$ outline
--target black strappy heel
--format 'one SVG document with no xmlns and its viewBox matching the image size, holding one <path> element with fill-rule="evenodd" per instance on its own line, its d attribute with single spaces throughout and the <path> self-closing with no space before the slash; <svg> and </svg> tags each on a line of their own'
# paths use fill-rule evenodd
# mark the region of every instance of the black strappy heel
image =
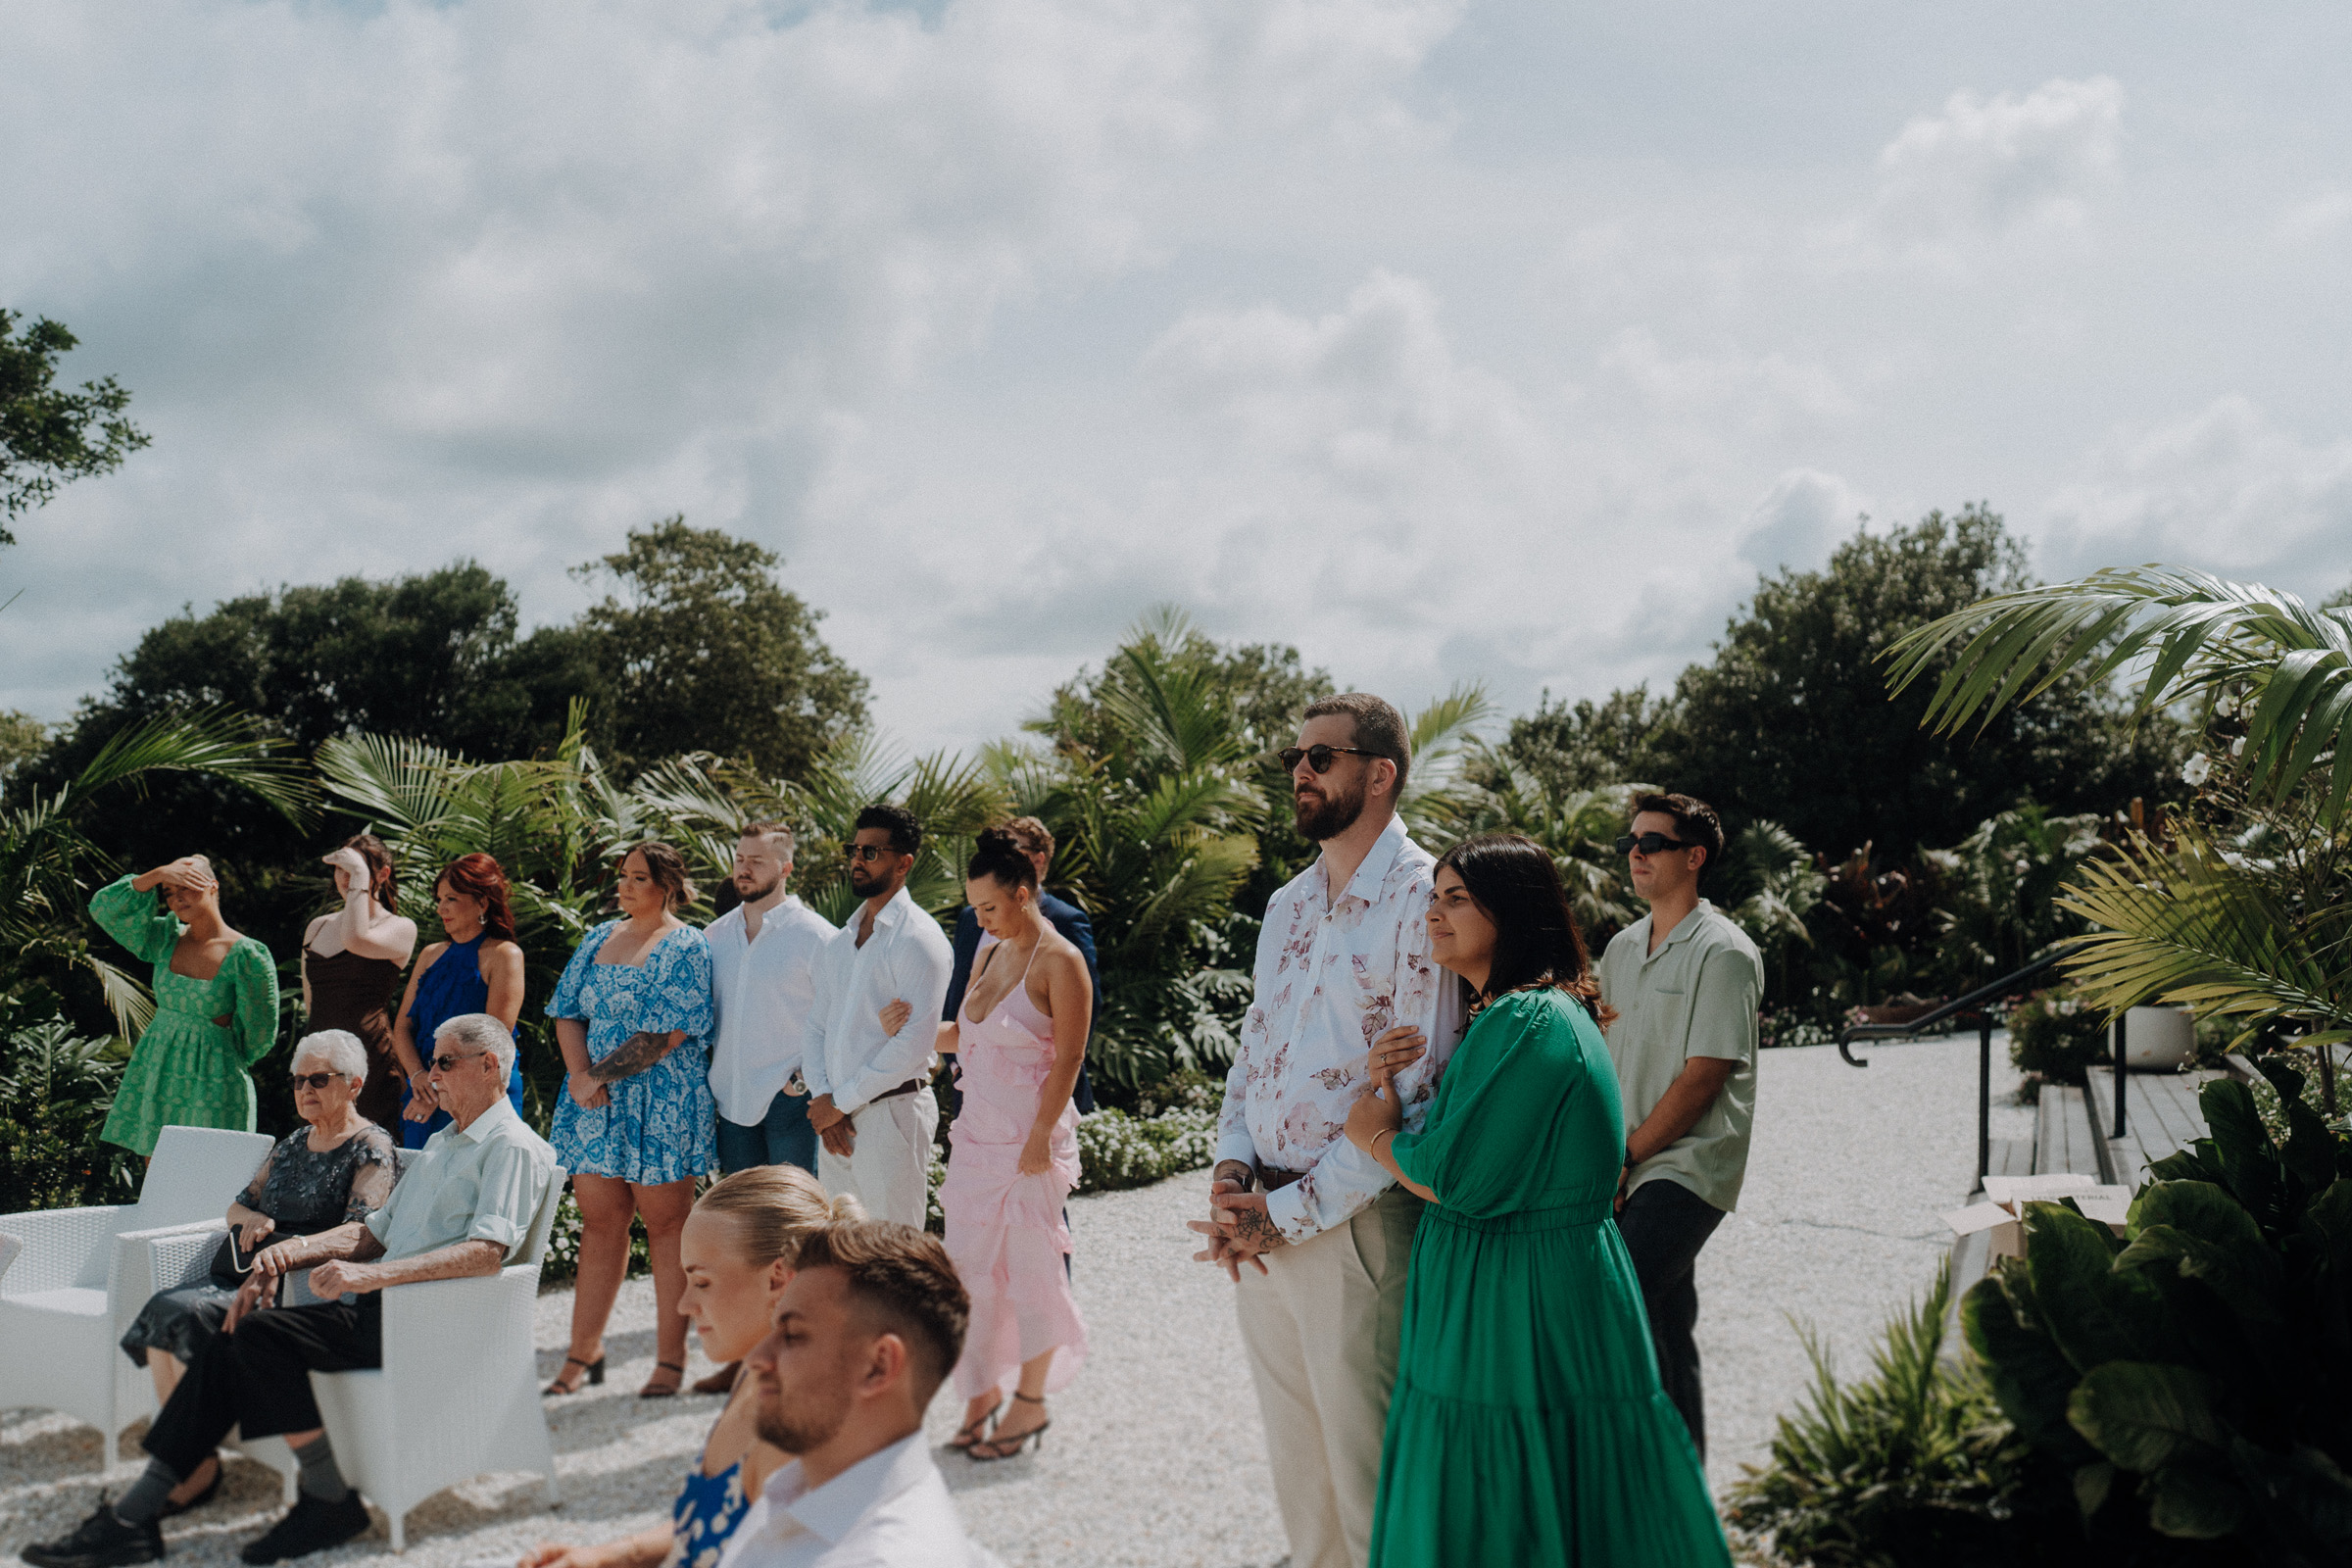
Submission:
<svg viewBox="0 0 2352 1568">
<path fill-rule="evenodd" d="M 1004 1403 L 1000 1404 L 967 1424 L 952 1439 L 949 1446 L 968 1452 L 976 1444 L 985 1440 L 982 1436 L 982 1429 L 994 1422 L 1003 1413 Z"/>
<path fill-rule="evenodd" d="M 639 1398 L 662 1398 L 678 1396 L 686 1369 L 683 1365 L 664 1361 L 657 1361 L 657 1371 L 665 1369 L 678 1373 L 680 1384 L 665 1390 L 654 1388 L 651 1383 L 641 1388 L 638 1395 Z"/>
<path fill-rule="evenodd" d="M 574 1356 L 566 1357 L 556 1381 L 552 1382 L 544 1392 L 547 1396 L 566 1396 L 577 1392 L 581 1386 L 601 1386 L 605 1382 L 606 1360 L 601 1354 L 593 1363 Z M 564 1370 L 577 1364 L 586 1370 L 582 1383 L 565 1387 L 562 1381 Z"/>
<path fill-rule="evenodd" d="M 976 1462 L 991 1462 L 1018 1457 L 1033 1440 L 1042 1451 L 1042 1438 L 1051 1425 L 1050 1418 L 1036 1428 L 1012 1438 L 993 1440 L 984 1444 L 976 1443 L 966 1449 L 967 1456 Z M 1046 1400 L 1021 1395 L 1016 1391 L 1011 1397 L 1024 1402 L 1045 1406 Z M 993 1451 L 982 1452 L 983 1446 Z"/>
</svg>

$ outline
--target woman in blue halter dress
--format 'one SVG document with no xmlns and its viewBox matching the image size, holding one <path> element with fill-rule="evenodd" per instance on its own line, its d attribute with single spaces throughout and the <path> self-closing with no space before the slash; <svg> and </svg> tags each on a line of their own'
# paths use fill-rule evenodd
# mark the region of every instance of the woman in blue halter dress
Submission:
<svg viewBox="0 0 2352 1568">
<path fill-rule="evenodd" d="M 424 1068 L 434 1050 L 434 1031 L 449 1018 L 482 1011 L 498 1018 L 511 1033 L 515 1029 L 523 1002 L 523 954 L 516 941 L 504 871 L 491 856 L 473 853 L 452 861 L 436 878 L 436 909 L 449 940 L 426 947 L 412 974 L 393 1032 L 393 1048 L 409 1080 L 402 1097 L 402 1115 L 397 1127 L 404 1149 L 421 1149 L 429 1137 L 451 1123 L 451 1117 L 434 1103 Z M 516 1113 L 524 1113 L 522 1065 L 519 1046 L 507 1090 Z"/>
</svg>

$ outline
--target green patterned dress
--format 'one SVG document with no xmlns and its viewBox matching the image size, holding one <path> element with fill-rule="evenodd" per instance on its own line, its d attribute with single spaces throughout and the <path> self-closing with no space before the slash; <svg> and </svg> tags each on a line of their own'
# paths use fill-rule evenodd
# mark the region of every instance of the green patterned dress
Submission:
<svg viewBox="0 0 2352 1568">
<path fill-rule="evenodd" d="M 89 910 L 98 924 L 138 957 L 152 963 L 156 1013 L 133 1050 L 101 1136 L 105 1141 L 150 1155 L 165 1125 L 187 1125 L 254 1131 L 257 1100 L 249 1068 L 270 1052 L 277 1036 L 278 995 L 275 964 L 267 947 L 249 936 L 238 939 L 213 979 L 201 981 L 172 972 L 171 959 L 184 923 L 160 907 L 155 893 L 135 891 L 127 875 L 94 895 Z"/>
<path fill-rule="evenodd" d="M 1593 1568 L 1729 1567 L 1729 1550 L 1690 1434 L 1660 1386 L 1638 1282 L 1611 1214 L 1624 1132 L 1619 1093 L 1601 1033 L 1584 1007 L 1555 990 L 1511 993 L 1481 1010 L 1447 1065 L 1422 1130 L 1393 1140 L 1397 1167 L 1437 1199 L 1424 1208 L 1415 1238 L 1396 1377 L 1387 1423 L 1371 1553 L 1373 1568 L 1549 1563 Z"/>
</svg>

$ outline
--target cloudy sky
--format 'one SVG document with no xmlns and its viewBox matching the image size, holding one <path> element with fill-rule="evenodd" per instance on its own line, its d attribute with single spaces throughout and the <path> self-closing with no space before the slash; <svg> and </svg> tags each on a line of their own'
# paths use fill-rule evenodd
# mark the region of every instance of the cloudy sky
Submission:
<svg viewBox="0 0 2352 1568">
<path fill-rule="evenodd" d="M 1 571 L 0 704 L 61 718 L 145 627 L 180 607 L 282 582 L 421 569 L 470 555 L 513 580 L 531 621 L 567 619 L 590 592 L 564 571 L 670 512 L 767 542 L 907 745 L 963 745 L 1004 733 L 1149 605 L 1174 601 L 1222 638 L 1290 640 L 1343 680 L 1413 702 L 1478 677 L 1510 709 L 1671 674 L 1709 644 L 1762 568 L 1817 565 L 1864 513 L 1878 525 L 1983 499 L 2029 536 L 2045 576 L 2158 559 L 2325 594 L 2352 580 L 2352 14 L 2335 5 L 1683 3 L 1602 7 L 1521 0 L 960 0 L 936 3 L 120 4 L 0 0 L 0 305 L 65 319 L 85 340 L 70 373 L 119 375 L 155 445 L 19 524 Z"/>
</svg>

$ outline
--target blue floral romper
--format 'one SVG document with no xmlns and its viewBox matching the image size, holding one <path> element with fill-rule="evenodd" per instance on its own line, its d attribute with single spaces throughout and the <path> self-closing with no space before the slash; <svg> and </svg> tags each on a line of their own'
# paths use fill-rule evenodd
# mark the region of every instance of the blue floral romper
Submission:
<svg viewBox="0 0 2352 1568">
<path fill-rule="evenodd" d="M 710 951 L 702 932 L 686 926 L 667 932 L 639 965 L 598 964 L 595 957 L 621 921 L 597 926 L 576 950 L 546 1011 L 551 1019 L 586 1020 L 589 1060 L 605 1058 L 637 1032 L 684 1031 L 687 1038 L 654 1067 L 609 1084 L 610 1105 L 584 1110 L 565 1089 L 560 1089 L 549 1141 L 568 1171 L 659 1186 L 715 1170 L 715 1102 L 708 1084 L 712 1018 Z"/>
</svg>

